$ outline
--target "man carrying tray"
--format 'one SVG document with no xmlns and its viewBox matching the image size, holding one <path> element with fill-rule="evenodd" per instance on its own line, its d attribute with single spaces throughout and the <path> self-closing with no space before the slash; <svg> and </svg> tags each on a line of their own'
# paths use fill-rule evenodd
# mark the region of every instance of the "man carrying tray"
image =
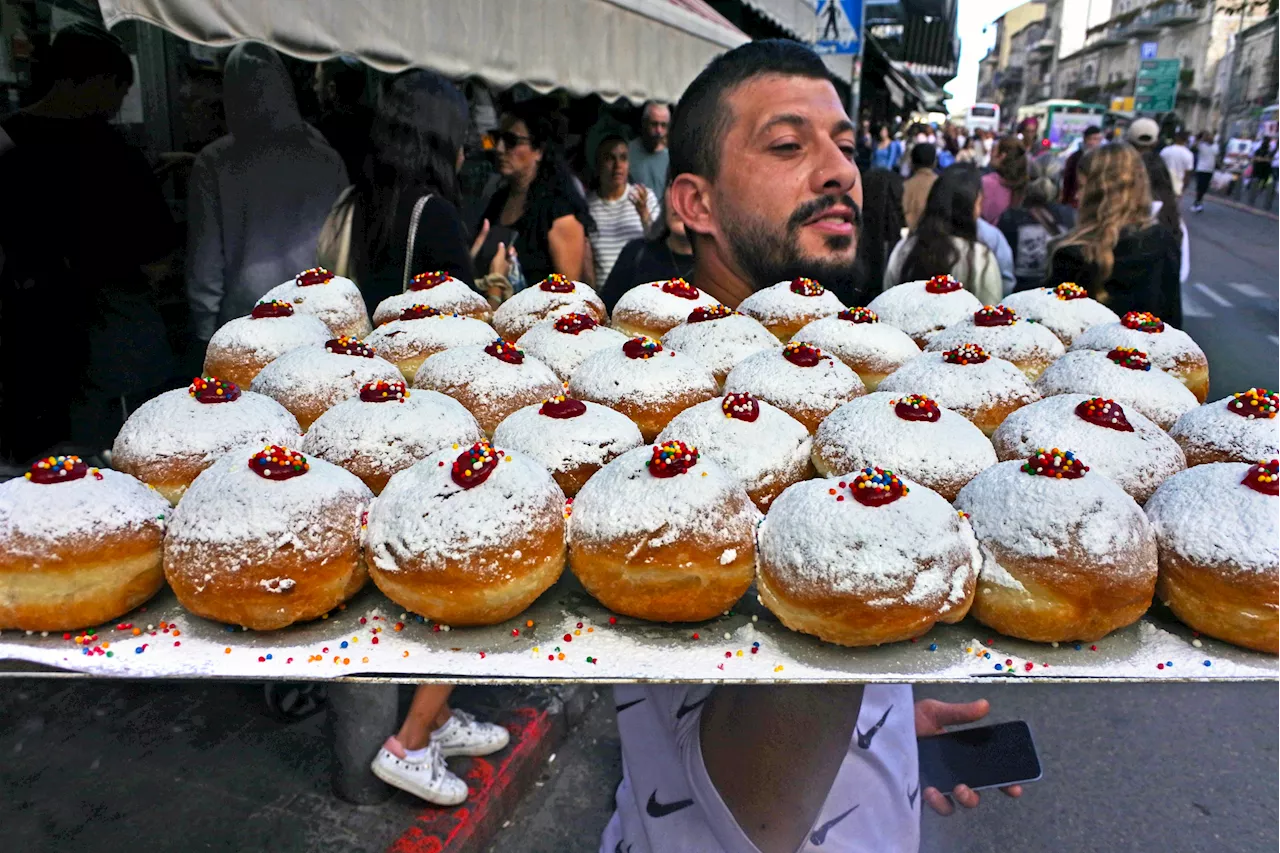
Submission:
<svg viewBox="0 0 1280 853">
<path fill-rule="evenodd" d="M 871 685 L 742 687 L 699 685 L 627 685 L 614 688 L 625 772 L 616 797 L 617 808 L 602 837 L 601 853 L 832 851 L 903 853 L 919 849 L 919 810 L 923 801 L 942 814 L 952 813 L 951 800 L 934 788 L 919 788 L 916 737 L 941 733 L 945 726 L 976 721 L 989 711 L 985 700 L 958 706 L 927 699 L 915 704 L 910 685 Z M 805 276 L 834 286 L 852 280 L 861 218 L 862 185 L 855 160 L 855 131 L 823 61 L 795 41 L 768 40 L 748 43 L 715 59 L 687 89 L 676 108 L 670 130 L 672 207 L 686 226 L 695 251 L 694 284 L 730 308 L 773 282 Z M 951 793 L 955 803 L 976 808 L 979 794 L 961 785 Z"/>
</svg>

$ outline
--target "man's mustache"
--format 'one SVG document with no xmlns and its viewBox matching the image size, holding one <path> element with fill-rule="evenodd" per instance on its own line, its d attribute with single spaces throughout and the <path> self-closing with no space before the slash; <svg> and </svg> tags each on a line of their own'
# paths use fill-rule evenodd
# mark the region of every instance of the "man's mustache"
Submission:
<svg viewBox="0 0 1280 853">
<path fill-rule="evenodd" d="M 811 219 L 838 205 L 843 205 L 851 209 L 853 225 L 860 229 L 862 222 L 862 216 L 861 209 L 848 194 L 840 196 L 824 195 L 801 205 L 790 216 L 787 224 L 788 230 L 795 230 L 802 226 Z"/>
</svg>

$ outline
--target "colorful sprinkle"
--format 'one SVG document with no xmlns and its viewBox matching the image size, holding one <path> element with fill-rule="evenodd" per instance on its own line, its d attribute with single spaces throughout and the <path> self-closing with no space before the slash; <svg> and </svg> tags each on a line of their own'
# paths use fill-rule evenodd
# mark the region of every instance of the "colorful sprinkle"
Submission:
<svg viewBox="0 0 1280 853">
<path fill-rule="evenodd" d="M 68 482 L 81 479 L 92 472 L 96 479 L 104 479 L 97 469 L 89 467 L 80 457 L 73 455 L 48 456 L 37 460 L 24 475 L 27 480 L 37 484 L 52 484 L 62 482 Z"/>
<path fill-rule="evenodd" d="M 1134 370 L 1148 371 L 1152 368 L 1146 353 L 1130 347 L 1118 347 L 1107 353 L 1107 358 L 1122 367 Z"/>
<path fill-rule="evenodd" d="M 415 304 L 404 309 L 397 318 L 402 321 L 408 321 L 432 318 L 441 316 L 443 312 L 436 308 L 425 304 Z"/>
<path fill-rule="evenodd" d="M 1059 479 L 1081 479 L 1090 468 L 1081 462 L 1072 451 L 1062 451 L 1057 448 L 1049 450 L 1040 447 L 1037 453 L 1028 458 L 1021 468 L 1024 473 Z"/>
<path fill-rule="evenodd" d="M 1280 405 L 1280 394 L 1257 388 L 1251 388 L 1246 391 L 1235 393 L 1227 403 L 1228 410 L 1236 414 L 1249 419 L 1274 419 L 1277 415 L 1277 410 Z"/>
<path fill-rule="evenodd" d="M 644 336 L 638 336 L 625 342 L 622 347 L 624 354 L 631 359 L 648 359 L 663 351 L 662 345 L 654 339 Z"/>
<path fill-rule="evenodd" d="M 503 339 L 498 338 L 485 347 L 484 351 L 491 356 L 508 364 L 519 365 L 523 363 L 524 357 L 524 351 L 516 345 Z"/>
<path fill-rule="evenodd" d="M 1066 282 L 1058 285 L 1051 291 L 1059 300 L 1066 301 L 1083 298 L 1087 298 L 1087 291 L 1082 287 L 1077 284 L 1070 282 Z"/>
<path fill-rule="evenodd" d="M 372 380 L 363 384 L 359 393 L 359 399 L 364 402 L 372 403 L 395 402 L 402 402 L 411 395 L 403 381 Z"/>
<path fill-rule="evenodd" d="M 727 418 L 735 419 L 750 423 L 756 422 L 760 413 L 760 407 L 758 401 L 748 392 L 726 394 L 722 401 L 721 408 Z"/>
<path fill-rule="evenodd" d="M 970 343 L 966 343 L 955 349 L 948 350 L 943 353 L 943 360 L 947 363 L 961 365 L 979 364 L 987 362 L 990 357 L 981 346 Z"/>
<path fill-rule="evenodd" d="M 1112 400 L 1099 397 L 1095 397 L 1082 401 L 1074 410 L 1076 415 L 1086 422 L 1102 427 L 1123 432 L 1133 432 L 1135 428 L 1129 423 L 1121 405 Z"/>
<path fill-rule="evenodd" d="M 596 328 L 599 324 L 592 316 L 582 313 L 571 313 L 558 317 L 554 322 L 554 327 L 557 332 L 576 335 L 583 331 Z"/>
<path fill-rule="evenodd" d="M 575 283 L 566 276 L 558 273 L 553 273 L 539 283 L 539 287 L 543 292 L 566 293 L 571 293 L 575 291 Z"/>
<path fill-rule="evenodd" d="M 906 496 L 910 490 L 891 470 L 887 471 L 878 467 L 868 467 L 863 469 L 851 480 L 849 487 L 855 500 L 864 506 L 875 507 L 886 505 Z"/>
<path fill-rule="evenodd" d="M 249 459 L 248 465 L 252 471 L 265 479 L 284 480 L 305 474 L 309 469 L 309 463 L 303 454 L 278 445 L 269 445 Z"/>
<path fill-rule="evenodd" d="M 925 291 L 931 294 L 944 294 L 959 291 L 962 287 L 961 283 L 951 275 L 935 275 L 926 282 Z"/>
<path fill-rule="evenodd" d="M 1153 334 L 1164 332 L 1165 324 L 1160 318 L 1149 312 L 1129 311 L 1121 319 L 1122 325 L 1129 329 Z"/>
<path fill-rule="evenodd" d="M 279 318 L 292 316 L 295 312 L 291 303 L 281 300 L 264 300 L 257 303 L 252 310 L 250 315 L 252 319 Z"/>
<path fill-rule="evenodd" d="M 928 422 L 932 423 L 940 420 L 941 412 L 939 405 L 929 397 L 919 394 L 912 394 L 905 397 L 889 401 L 893 405 L 896 416 L 907 421 Z"/>
<path fill-rule="evenodd" d="M 651 475 L 657 478 L 668 478 L 688 472 L 697 464 L 699 454 L 696 448 L 690 447 L 681 441 L 672 440 L 653 447 L 651 459 L 646 464 Z"/>
<path fill-rule="evenodd" d="M 717 303 L 709 306 L 698 306 L 689 314 L 686 320 L 687 323 L 695 323 L 715 320 L 720 319 L 738 314 L 738 312 L 722 304 Z"/>
<path fill-rule="evenodd" d="M 682 278 L 674 278 L 665 282 L 660 285 L 662 291 L 677 297 L 690 300 L 695 300 L 699 298 L 701 294 L 698 289 Z"/>
<path fill-rule="evenodd" d="M 578 417 L 586 413 L 587 408 L 584 402 L 563 395 L 559 395 L 544 401 L 539 409 L 539 414 L 555 419 L 570 419 Z"/>
<path fill-rule="evenodd" d="M 371 346 L 356 338 L 348 335 L 344 335 L 325 343 L 325 349 L 332 354 L 354 356 L 368 358 L 375 358 L 375 352 Z"/>
<path fill-rule="evenodd" d="M 975 326 L 984 327 L 1011 326 L 1017 322 L 1017 317 L 1013 310 L 1003 305 L 985 306 L 974 313 L 973 317 Z"/>
<path fill-rule="evenodd" d="M 412 277 L 409 286 L 409 290 L 414 291 L 419 291 L 428 290 L 447 282 L 451 277 L 447 272 L 439 270 L 420 273 Z"/>
<path fill-rule="evenodd" d="M 783 357 L 791 363 L 799 367 L 814 367 L 824 358 L 822 351 L 817 347 L 803 342 L 793 341 L 785 345 L 782 352 Z"/>
<path fill-rule="evenodd" d="M 790 283 L 789 289 L 791 293 L 807 297 L 816 297 L 825 294 L 825 288 L 816 281 L 803 277 L 798 277 Z"/>
<path fill-rule="evenodd" d="M 1262 460 L 1249 468 L 1243 480 L 1242 484 L 1262 494 L 1272 496 L 1280 496 L 1280 459 L 1271 459 L 1270 461 Z"/>
<path fill-rule="evenodd" d="M 295 278 L 296 285 L 301 286 L 313 286 L 327 283 L 335 277 L 333 273 L 322 267 L 314 267 L 299 273 Z"/>
<path fill-rule="evenodd" d="M 837 316 L 839 319 L 859 324 L 879 323 L 879 318 L 877 313 L 868 308 L 862 307 L 855 307 L 855 308 L 843 310 Z"/>
<path fill-rule="evenodd" d="M 459 455 L 452 464 L 451 477 L 454 483 L 466 490 L 484 483 L 496 467 L 503 452 L 495 450 L 488 441 L 481 440 Z"/>
</svg>

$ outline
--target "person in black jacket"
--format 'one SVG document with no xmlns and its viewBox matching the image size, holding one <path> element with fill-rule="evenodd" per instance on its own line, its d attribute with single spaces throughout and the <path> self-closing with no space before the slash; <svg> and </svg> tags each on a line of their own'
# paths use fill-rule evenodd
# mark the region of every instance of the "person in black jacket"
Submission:
<svg viewBox="0 0 1280 853">
<path fill-rule="evenodd" d="M 863 306 L 880 293 L 889 256 L 901 237 L 905 222 L 903 205 L 904 181 L 897 171 L 881 168 L 872 168 L 862 173 L 863 189 L 863 225 L 859 240 L 853 280 L 848 292 L 841 292 L 838 286 L 833 288 L 842 302 L 850 306 Z"/>
<path fill-rule="evenodd" d="M 1058 242 L 1051 255 L 1047 286 L 1071 281 L 1085 288 L 1088 294 L 1121 315 L 1132 310 L 1166 315 L 1171 295 L 1179 292 L 1180 243 L 1178 233 L 1153 219 L 1149 178 L 1138 151 L 1125 142 L 1108 143 L 1083 156 L 1080 163 L 1081 203 L 1076 226 Z"/>
<path fill-rule="evenodd" d="M 692 250 L 682 222 L 672 210 L 664 193 L 662 209 L 663 216 L 656 231 L 647 237 L 632 240 L 625 245 L 599 294 L 611 313 L 620 296 L 628 290 L 642 284 L 679 277 L 688 278 L 693 270 Z"/>
<path fill-rule="evenodd" d="M 1053 242 L 1067 232 L 1075 223 L 1075 210 L 1064 204 L 1056 204 L 1057 187 L 1049 177 L 1039 177 L 1029 182 L 1021 204 L 1008 208 L 1001 216 L 998 226 L 1010 245 L 1014 256 L 1015 290 L 1020 291 L 1041 287 L 1048 271 L 1049 249 Z"/>
</svg>

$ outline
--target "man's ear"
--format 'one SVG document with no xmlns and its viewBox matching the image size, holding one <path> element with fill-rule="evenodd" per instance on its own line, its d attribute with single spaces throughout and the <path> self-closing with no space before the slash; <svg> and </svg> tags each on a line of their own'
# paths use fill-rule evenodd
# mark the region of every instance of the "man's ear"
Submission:
<svg viewBox="0 0 1280 853">
<path fill-rule="evenodd" d="M 703 177 L 689 173 L 682 173 L 673 179 L 670 189 L 670 203 L 674 211 L 683 222 L 688 231 L 704 234 L 717 234 L 718 230 L 711 197 L 711 186 L 709 181 Z"/>
</svg>

